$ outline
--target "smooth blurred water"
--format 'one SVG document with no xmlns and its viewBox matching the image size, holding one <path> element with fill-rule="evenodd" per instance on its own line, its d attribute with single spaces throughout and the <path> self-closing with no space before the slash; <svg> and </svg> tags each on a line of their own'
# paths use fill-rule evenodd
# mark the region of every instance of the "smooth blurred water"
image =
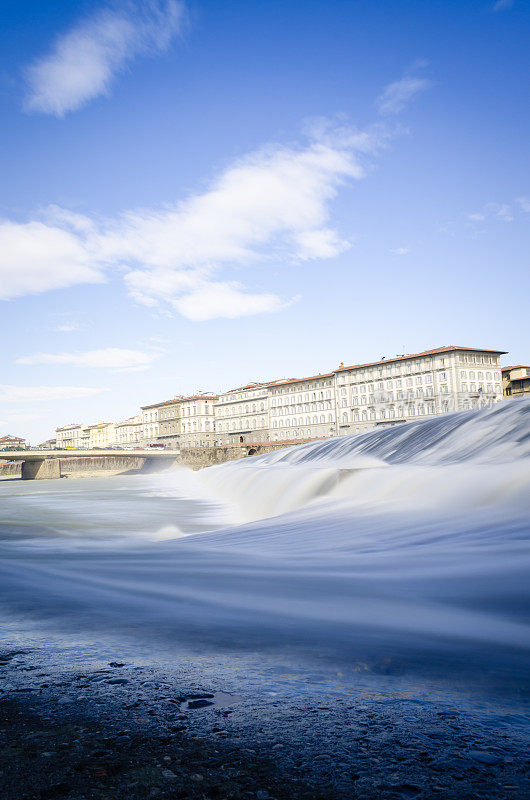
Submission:
<svg viewBox="0 0 530 800">
<path fill-rule="evenodd" d="M 514 401 L 486 411 L 452 414 L 433 420 L 298 447 L 193 473 L 181 468 L 162 475 L 109 477 L 30 482 L 7 481 L 0 484 L 0 587 L 4 631 L 26 630 L 24 635 L 58 648 L 61 638 L 78 637 L 95 651 L 102 641 L 121 641 L 145 654 L 194 653 L 215 660 L 235 654 L 265 659 L 282 653 L 309 675 L 317 660 L 349 675 L 400 676 L 477 687 L 518 697 L 528 688 L 530 641 L 529 612 L 530 522 L 530 403 Z"/>
</svg>

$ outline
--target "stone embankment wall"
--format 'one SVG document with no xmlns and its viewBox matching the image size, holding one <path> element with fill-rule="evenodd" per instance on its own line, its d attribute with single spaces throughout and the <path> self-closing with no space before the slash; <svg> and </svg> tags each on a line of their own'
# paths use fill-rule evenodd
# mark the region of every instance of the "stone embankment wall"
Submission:
<svg viewBox="0 0 530 800">
<path fill-rule="evenodd" d="M 21 462 L 7 462 L 2 460 L 0 463 L 0 479 L 5 478 L 9 478 L 13 477 L 20 478 L 22 469 Z"/>
<path fill-rule="evenodd" d="M 189 448 L 181 449 L 178 463 L 195 470 L 255 455 L 259 455 L 292 446 L 301 442 L 290 442 L 288 443 L 273 443 L 233 445 L 212 447 L 207 447 Z"/>
<path fill-rule="evenodd" d="M 145 458 L 136 456 L 102 456 L 100 457 L 73 457 L 60 459 L 61 475 L 64 476 L 80 475 L 92 472 L 126 472 L 130 470 L 140 470 L 143 466 Z"/>
</svg>

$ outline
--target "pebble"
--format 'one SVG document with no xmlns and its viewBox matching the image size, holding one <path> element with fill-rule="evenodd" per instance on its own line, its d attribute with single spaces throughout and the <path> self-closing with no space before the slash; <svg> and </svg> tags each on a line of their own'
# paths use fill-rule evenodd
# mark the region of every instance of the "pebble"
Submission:
<svg viewBox="0 0 530 800">
<path fill-rule="evenodd" d="M 163 777 L 169 780 L 174 779 L 177 777 L 175 773 L 172 770 L 168 769 L 163 769 L 162 772 Z"/>
</svg>

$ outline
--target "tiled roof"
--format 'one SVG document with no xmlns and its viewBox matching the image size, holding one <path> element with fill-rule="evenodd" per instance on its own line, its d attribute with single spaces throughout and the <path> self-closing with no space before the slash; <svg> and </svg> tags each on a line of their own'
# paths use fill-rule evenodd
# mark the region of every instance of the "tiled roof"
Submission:
<svg viewBox="0 0 530 800">
<path fill-rule="evenodd" d="M 332 372 L 330 373 L 314 375 L 309 377 L 286 379 L 282 379 L 274 382 L 269 385 L 275 386 L 279 386 L 302 382 L 322 379 L 326 378 L 333 377 L 334 373 Z"/>
<path fill-rule="evenodd" d="M 530 366 L 524 365 L 516 365 L 514 366 L 508 366 L 502 367 L 501 372 L 505 372 L 517 369 L 530 369 Z"/>
<path fill-rule="evenodd" d="M 454 346 L 446 346 L 424 351 L 414 354 L 406 354 L 390 358 L 386 358 L 379 361 L 353 365 L 344 367 L 344 366 L 337 368 L 334 372 L 336 373 L 349 370 L 383 365 L 389 363 L 394 363 L 413 358 L 418 358 L 448 352 L 460 351 L 479 352 L 484 352 L 499 355 L 504 355 L 508 351 L 499 351 L 490 349 L 466 347 Z"/>
<path fill-rule="evenodd" d="M 141 406 L 141 410 L 146 410 L 165 406 L 188 401 L 197 400 L 205 400 L 218 399 L 219 395 L 209 394 L 207 395 L 179 396 L 173 398 L 169 400 L 164 401 L 157 403 Z"/>
</svg>

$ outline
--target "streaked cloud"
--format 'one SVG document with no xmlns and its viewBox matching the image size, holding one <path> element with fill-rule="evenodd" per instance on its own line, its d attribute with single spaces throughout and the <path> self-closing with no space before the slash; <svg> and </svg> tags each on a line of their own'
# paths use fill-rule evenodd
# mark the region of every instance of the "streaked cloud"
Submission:
<svg viewBox="0 0 530 800">
<path fill-rule="evenodd" d="M 320 121 L 305 144 L 286 146 L 270 144 L 227 166 L 207 189 L 169 207 L 128 211 L 114 220 L 99 221 L 55 207 L 48 209 L 45 220 L 21 225 L 12 224 L 8 255 L 0 255 L 0 276 L 3 269 L 7 276 L 3 298 L 84 282 L 102 280 L 112 269 L 120 270 L 132 299 L 149 306 L 171 309 L 192 320 L 240 316 L 279 310 L 292 301 L 270 292 L 257 293 L 240 282 L 241 271 L 263 265 L 288 266 L 310 260 L 331 259 L 348 249 L 352 243 L 330 224 L 331 205 L 341 187 L 365 176 L 364 161 L 381 147 L 385 137 L 383 131 L 362 132 Z M 34 232 L 35 244 L 28 252 L 27 231 Z M 237 269 L 237 282 L 228 273 Z M 14 259 L 19 268 L 11 275 Z"/>
<path fill-rule="evenodd" d="M 139 350 L 113 348 L 112 347 L 81 352 L 42 353 L 21 357 L 15 360 L 15 364 L 28 365 L 51 364 L 69 365 L 82 367 L 126 370 L 135 369 L 146 369 L 156 360 L 161 357 L 161 352 L 147 352 Z"/>
<path fill-rule="evenodd" d="M 105 390 L 101 388 L 70 386 L 32 386 L 0 385 L 0 403 L 16 403 L 49 401 L 86 398 L 100 393 Z"/>
<path fill-rule="evenodd" d="M 405 247 L 400 247 L 392 249 L 391 248 L 390 252 L 396 255 L 405 255 L 409 253 L 409 248 Z"/>
<path fill-rule="evenodd" d="M 491 9 L 495 12 L 506 10 L 510 9 L 514 4 L 514 0 L 496 0 Z"/>
<path fill-rule="evenodd" d="M 123 4 L 122 8 L 102 8 L 80 22 L 76 26 L 59 36 L 48 54 L 37 60 L 26 69 L 27 91 L 24 106 L 27 111 L 39 112 L 60 117 L 83 106 L 96 97 L 107 94 L 115 77 L 140 55 L 155 55 L 166 50 L 181 27 L 184 14 L 184 4 L 175 0 L 140 0 Z"/>
<path fill-rule="evenodd" d="M 423 77 L 417 73 L 425 66 L 425 62 L 421 61 L 415 63 L 404 76 L 400 79 L 387 85 L 376 101 L 376 106 L 380 115 L 385 116 L 396 115 L 405 109 L 407 105 L 421 93 L 432 85 L 431 81 Z"/>
</svg>

